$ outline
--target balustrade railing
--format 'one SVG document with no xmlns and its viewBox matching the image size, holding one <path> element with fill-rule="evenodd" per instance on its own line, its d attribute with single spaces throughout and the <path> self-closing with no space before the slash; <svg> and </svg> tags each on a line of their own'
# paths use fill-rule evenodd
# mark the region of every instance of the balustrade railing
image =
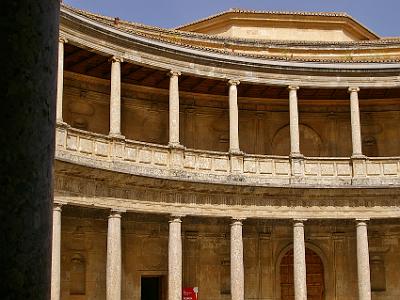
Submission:
<svg viewBox="0 0 400 300">
<path fill-rule="evenodd" d="M 182 173 L 187 174 L 185 178 L 193 179 L 202 178 L 208 181 L 225 177 L 227 181 L 233 178 L 237 181 L 250 184 L 291 184 L 327 186 L 332 185 L 400 185 L 400 157 L 364 158 L 353 159 L 349 158 L 314 157 L 294 158 L 278 156 L 244 154 L 240 155 L 221 152 L 189 149 L 173 148 L 167 146 L 110 137 L 106 135 L 92 133 L 64 126 L 58 126 L 56 136 L 56 159 L 62 159 L 68 156 L 73 157 L 78 157 L 96 162 L 105 162 L 126 164 L 125 170 L 130 170 L 130 167 L 138 167 L 142 169 L 153 169 L 155 174 Z"/>
</svg>

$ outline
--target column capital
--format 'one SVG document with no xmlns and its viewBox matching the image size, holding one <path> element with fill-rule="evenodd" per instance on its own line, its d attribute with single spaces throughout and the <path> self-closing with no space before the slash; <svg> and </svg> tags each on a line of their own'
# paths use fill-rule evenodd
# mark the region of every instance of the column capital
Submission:
<svg viewBox="0 0 400 300">
<path fill-rule="evenodd" d="M 357 218 L 359 219 L 355 219 L 356 225 L 357 226 L 366 226 L 367 224 L 370 220 L 370 218 Z"/>
<path fill-rule="evenodd" d="M 348 90 L 349 93 L 355 92 L 359 92 L 360 90 L 360 88 L 358 87 L 349 87 Z"/>
<path fill-rule="evenodd" d="M 113 63 L 116 62 L 122 63 L 124 61 L 122 57 L 114 56 L 113 56 L 108 60 Z"/>
<path fill-rule="evenodd" d="M 64 43 L 62 44 L 68 43 L 67 37 L 66 39 L 64 36 L 59 36 L 59 43 Z"/>
<path fill-rule="evenodd" d="M 287 89 L 291 91 L 292 90 L 296 91 L 299 90 L 300 87 L 296 85 L 290 85 L 286 88 L 289 88 Z"/>
<path fill-rule="evenodd" d="M 296 218 L 298 219 L 293 219 L 292 222 L 293 222 L 293 226 L 304 226 L 304 222 L 305 222 L 309 219 L 301 218 Z"/>
<path fill-rule="evenodd" d="M 244 217 L 231 217 L 231 226 L 234 225 L 238 225 L 242 226 L 243 225 L 243 221 L 247 219 Z"/>
<path fill-rule="evenodd" d="M 175 70 L 171 70 L 166 74 L 170 77 L 178 77 L 182 75 L 180 71 Z"/>
<path fill-rule="evenodd" d="M 123 213 L 127 212 L 125 210 L 117 209 L 111 209 L 110 213 L 108 217 L 109 218 L 121 218 L 122 213 Z"/>
<path fill-rule="evenodd" d="M 60 211 L 61 213 L 62 209 L 62 206 L 66 204 L 64 203 L 53 203 L 53 211 Z"/>
<path fill-rule="evenodd" d="M 171 214 L 169 218 L 169 223 L 182 223 L 182 218 L 183 218 L 187 215 L 181 214 Z"/>
<path fill-rule="evenodd" d="M 240 83 L 241 82 L 237 79 L 232 79 L 228 80 L 228 85 L 233 86 L 238 86 Z"/>
</svg>

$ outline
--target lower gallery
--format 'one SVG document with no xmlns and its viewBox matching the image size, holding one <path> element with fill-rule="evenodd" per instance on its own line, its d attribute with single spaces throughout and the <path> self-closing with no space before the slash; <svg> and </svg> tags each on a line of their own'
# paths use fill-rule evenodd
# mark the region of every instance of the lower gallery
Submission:
<svg viewBox="0 0 400 300">
<path fill-rule="evenodd" d="M 163 29 L 99 15 L 62 5 L 60 23 L 54 192 L 51 300 L 400 300 L 400 38 L 381 38 L 348 15 L 341 13 L 309 13 L 231 10 L 173 29 Z"/>
<path fill-rule="evenodd" d="M 367 228 L 365 220 L 344 221 L 328 219 L 324 220 L 260 219 L 237 219 L 202 217 L 191 217 L 129 213 L 65 206 L 62 211 L 61 248 L 61 299 L 105 299 L 105 295 L 114 291 L 121 294 L 123 299 L 167 299 L 169 283 L 177 289 L 179 284 L 168 281 L 169 270 L 168 266 L 169 256 L 174 265 L 169 272 L 174 272 L 176 266 L 182 263 L 182 273 L 176 270 L 172 280 L 182 280 L 182 288 L 199 287 L 198 299 L 231 299 L 234 292 L 245 294 L 245 299 L 294 299 L 294 264 L 298 263 L 294 251 L 305 251 L 305 268 L 297 271 L 307 285 L 307 299 L 358 299 L 358 286 L 357 273 L 357 262 L 366 251 L 357 251 L 357 243 L 361 244 L 364 237 L 356 228 Z M 386 296 L 376 299 L 399 299 L 398 287 L 400 272 L 398 265 L 400 258 L 400 228 L 395 222 L 385 221 L 368 222 L 371 287 L 373 294 Z M 120 271 L 121 285 L 106 284 L 106 276 L 115 276 Z M 114 244 L 112 250 L 107 251 L 107 240 L 117 240 L 120 233 L 122 241 Z M 304 238 L 293 235 L 294 230 L 304 231 Z M 122 261 L 119 266 L 110 266 L 114 261 Z M 243 251 L 243 259 L 238 255 L 238 251 Z M 180 244 L 183 252 L 178 251 Z"/>
</svg>

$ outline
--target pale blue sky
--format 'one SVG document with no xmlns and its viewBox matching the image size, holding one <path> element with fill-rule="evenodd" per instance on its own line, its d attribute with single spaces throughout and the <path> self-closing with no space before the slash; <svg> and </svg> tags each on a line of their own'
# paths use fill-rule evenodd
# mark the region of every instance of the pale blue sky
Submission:
<svg viewBox="0 0 400 300">
<path fill-rule="evenodd" d="M 384 36 L 400 36 L 400 0 L 64 0 L 65 3 L 76 7 L 109 16 L 156 26 L 170 28 L 232 8 L 254 9 L 261 10 L 308 11 L 327 11 L 346 12 L 375 32 L 379 35 Z"/>
</svg>

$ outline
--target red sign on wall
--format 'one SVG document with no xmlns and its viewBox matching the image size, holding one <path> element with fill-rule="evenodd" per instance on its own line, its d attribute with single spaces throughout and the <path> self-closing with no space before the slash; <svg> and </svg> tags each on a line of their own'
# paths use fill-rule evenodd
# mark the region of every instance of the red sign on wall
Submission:
<svg viewBox="0 0 400 300">
<path fill-rule="evenodd" d="M 198 287 L 194 287 L 190 288 L 183 288 L 182 295 L 182 300 L 198 300 Z"/>
</svg>

